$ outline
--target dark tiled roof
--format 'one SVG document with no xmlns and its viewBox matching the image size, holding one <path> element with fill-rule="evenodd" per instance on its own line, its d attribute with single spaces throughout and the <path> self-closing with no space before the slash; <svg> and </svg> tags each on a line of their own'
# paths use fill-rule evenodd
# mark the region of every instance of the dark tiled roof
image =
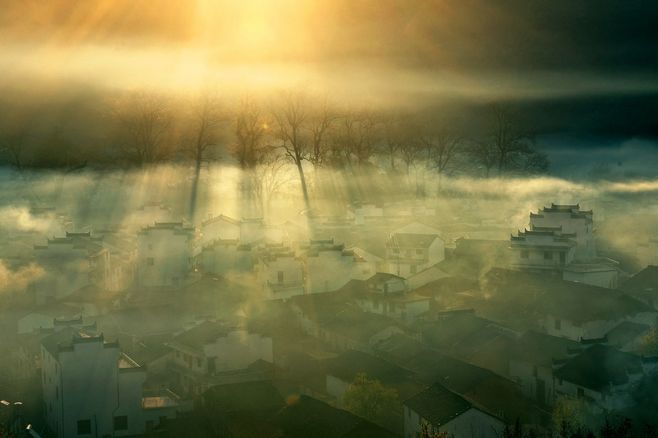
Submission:
<svg viewBox="0 0 658 438">
<path fill-rule="evenodd" d="M 614 346 L 622 347 L 648 332 L 651 328 L 649 325 L 627 321 L 623 321 L 607 333 L 606 337 L 609 343 Z"/>
<path fill-rule="evenodd" d="M 393 364 L 385 360 L 359 351 L 349 350 L 336 357 L 325 360 L 325 368 L 328 374 L 338 377 L 344 381 L 349 382 L 353 381 L 357 374 L 362 373 L 367 374 L 370 378 L 374 378 L 385 384 L 401 382 L 412 377 L 413 373 L 410 371 Z"/>
<path fill-rule="evenodd" d="M 632 277 L 622 284 L 620 289 L 631 294 L 643 297 L 658 297 L 658 266 L 649 265 L 641 271 L 632 276 Z"/>
<path fill-rule="evenodd" d="M 564 338 L 554 336 L 534 331 L 528 331 L 516 342 L 511 351 L 510 358 L 537 365 L 547 366 L 550 367 L 554 360 L 558 360 L 566 358 L 570 349 L 575 349 L 579 347 L 578 342 Z"/>
<path fill-rule="evenodd" d="M 242 414 L 248 413 L 271 412 L 273 413 L 282 408 L 285 404 L 283 399 L 275 387 L 268 381 L 252 381 L 214 386 L 207 390 L 203 395 L 203 401 L 206 406 L 223 413 Z"/>
<path fill-rule="evenodd" d="M 642 313 L 654 311 L 651 307 L 617 290 L 599 287 L 577 282 L 566 281 L 556 276 L 494 268 L 485 277 L 484 285 L 491 293 L 500 296 L 516 297 L 527 301 L 528 312 L 535 312 L 538 318 L 544 315 L 549 315 L 576 323 L 582 323 L 590 321 L 617 320 Z"/>
<path fill-rule="evenodd" d="M 388 247 L 399 248 L 428 248 L 439 236 L 435 234 L 426 234 L 404 233 L 397 233 L 392 235 L 387 245 Z"/>
<path fill-rule="evenodd" d="M 283 431 L 286 437 L 310 437 L 339 438 L 372 437 L 391 438 L 395 435 L 347 411 L 335 408 L 323 402 L 301 394 L 298 398 L 292 400 L 276 417 L 276 421 Z"/>
<path fill-rule="evenodd" d="M 554 373 L 556 377 L 580 386 L 597 391 L 605 391 L 611 384 L 618 385 L 629 382 L 629 374 L 634 374 L 642 371 L 641 358 L 633 354 L 622 352 L 612 347 L 596 343 L 568 361 Z"/>
<path fill-rule="evenodd" d="M 349 339 L 361 342 L 369 342 L 371 337 L 390 327 L 399 327 L 399 323 L 385 316 L 369 312 L 365 312 L 355 308 L 348 308 L 336 314 L 336 316 L 322 325 L 324 329 L 341 335 Z"/>
<path fill-rule="evenodd" d="M 204 322 L 180 334 L 173 339 L 172 344 L 179 344 L 195 350 L 202 350 L 204 346 L 215 341 L 221 337 L 227 336 L 231 330 L 230 328 L 223 324 L 218 322 L 208 321 L 204 321 Z"/>
<path fill-rule="evenodd" d="M 436 383 L 403 403 L 433 425 L 434 426 L 442 426 L 464 413 L 474 406 L 462 397 L 446 388 L 443 385 Z"/>
<path fill-rule="evenodd" d="M 485 381 L 492 378 L 501 378 L 491 371 L 485 369 L 454 358 L 432 349 L 425 349 L 420 353 L 402 362 L 401 365 L 417 373 L 420 380 L 427 383 L 434 382 L 438 382 L 459 393 L 465 393 L 473 390 Z"/>
</svg>

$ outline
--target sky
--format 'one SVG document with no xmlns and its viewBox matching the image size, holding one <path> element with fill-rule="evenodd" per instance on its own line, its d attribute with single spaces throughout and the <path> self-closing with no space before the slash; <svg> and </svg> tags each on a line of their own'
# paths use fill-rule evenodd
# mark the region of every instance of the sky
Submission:
<svg viewBox="0 0 658 438">
<path fill-rule="evenodd" d="M 152 87 L 183 93 L 210 86 L 237 93 L 257 93 L 279 88 L 302 87 L 316 90 L 340 100 L 392 106 L 460 104 L 469 109 L 491 101 L 515 101 L 540 134 L 555 139 L 565 135 L 607 140 L 594 145 L 619 145 L 635 138 L 652 139 L 658 136 L 658 34 L 653 28 L 658 20 L 658 2 L 638 0 L 564 0 L 547 2 L 534 0 L 89 0 L 4 0 L 0 15 L 0 85 L 26 91 L 41 83 L 50 87 L 85 86 L 113 89 Z"/>
</svg>

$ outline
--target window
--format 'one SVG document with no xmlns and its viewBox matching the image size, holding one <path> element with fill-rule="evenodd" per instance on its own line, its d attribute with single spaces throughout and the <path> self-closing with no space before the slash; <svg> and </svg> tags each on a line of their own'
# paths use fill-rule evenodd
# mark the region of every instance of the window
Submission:
<svg viewBox="0 0 658 438">
<path fill-rule="evenodd" d="M 423 250 L 421 249 L 416 249 L 416 255 L 423 255 Z"/>
<path fill-rule="evenodd" d="M 148 244 L 148 249 L 151 250 L 153 249 L 153 245 L 152 244 Z"/>
<path fill-rule="evenodd" d="M 200 367 L 202 366 L 202 360 L 201 358 L 197 358 L 197 366 Z"/>
<path fill-rule="evenodd" d="M 91 433 L 91 421 L 89 420 L 78 420 L 77 423 L 77 433 L 78 435 L 89 434 Z"/>
<path fill-rule="evenodd" d="M 278 271 L 277 273 L 277 277 L 278 283 L 283 283 L 284 277 L 284 272 L 282 271 Z"/>
<path fill-rule="evenodd" d="M 544 254 L 544 259 L 547 260 L 552 260 L 553 258 L 553 253 L 549 251 L 545 251 Z"/>
<path fill-rule="evenodd" d="M 410 272 L 411 274 L 415 274 L 417 272 L 417 268 L 416 265 L 411 265 L 410 268 Z"/>
<path fill-rule="evenodd" d="M 561 251 L 559 255 L 560 263 L 564 265 L 566 262 L 566 253 Z"/>
<path fill-rule="evenodd" d="M 556 319 L 554 325 L 554 326 L 556 330 L 561 330 L 561 321 L 560 319 Z"/>
<path fill-rule="evenodd" d="M 148 266 L 153 266 L 154 264 L 154 258 L 150 257 L 146 259 L 147 265 Z"/>
<path fill-rule="evenodd" d="M 128 425 L 127 416 L 123 415 L 125 416 L 118 416 L 114 417 L 114 430 L 117 431 L 127 430 L 128 429 Z"/>
<path fill-rule="evenodd" d="M 528 259 L 529 257 L 529 252 L 526 250 L 522 250 L 520 253 L 520 258 L 523 259 Z"/>
</svg>

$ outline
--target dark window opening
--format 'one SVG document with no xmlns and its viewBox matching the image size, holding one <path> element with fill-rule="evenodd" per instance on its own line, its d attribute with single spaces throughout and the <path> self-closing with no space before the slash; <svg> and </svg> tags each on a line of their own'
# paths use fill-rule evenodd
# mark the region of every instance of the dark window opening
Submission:
<svg viewBox="0 0 658 438">
<path fill-rule="evenodd" d="M 126 430 L 128 429 L 128 425 L 127 416 L 123 415 L 125 416 L 120 416 L 114 417 L 114 429 L 115 431 Z"/>
<path fill-rule="evenodd" d="M 77 434 L 79 435 L 86 434 L 90 434 L 91 432 L 91 421 L 89 420 L 78 420 L 77 423 Z"/>
</svg>

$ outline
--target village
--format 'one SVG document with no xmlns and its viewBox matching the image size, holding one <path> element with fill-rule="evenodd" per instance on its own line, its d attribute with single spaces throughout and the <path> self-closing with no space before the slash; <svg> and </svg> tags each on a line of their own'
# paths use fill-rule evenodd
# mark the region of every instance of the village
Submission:
<svg viewBox="0 0 658 438">
<path fill-rule="evenodd" d="M 597 248 L 597 212 L 577 204 L 552 203 L 527 212 L 527 225 L 521 231 L 483 217 L 480 223 L 465 223 L 457 211 L 451 224 L 436 212 L 442 206 L 432 200 L 349 205 L 344 216 L 315 215 L 296 222 L 273 223 L 257 217 L 233 217 L 219 212 L 195 223 L 180 219 L 163 203 L 144 204 L 135 214 L 133 228 L 81 228 L 55 207 L 33 208 L 31 215 L 48 215 L 61 225 L 60 235 L 3 235 L 3 257 L 17 264 L 37 263 L 45 272 L 18 297 L 3 307 L 2 418 L 6 428 L 44 437 L 106 436 L 417 437 L 493 437 L 555 434 L 556 425 L 597 428 L 604 416 L 614 414 L 638 424 L 654 425 L 658 383 L 658 268 L 649 262 L 635 273 Z"/>
</svg>

